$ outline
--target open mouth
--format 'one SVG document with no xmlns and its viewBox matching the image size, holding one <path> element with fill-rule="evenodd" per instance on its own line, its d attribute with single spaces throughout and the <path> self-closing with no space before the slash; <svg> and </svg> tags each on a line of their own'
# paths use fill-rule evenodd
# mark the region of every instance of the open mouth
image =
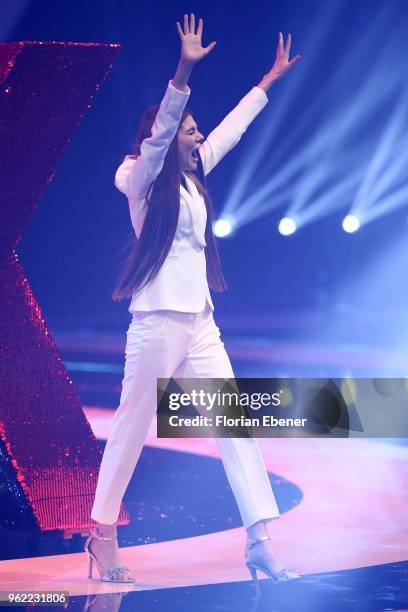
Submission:
<svg viewBox="0 0 408 612">
<path fill-rule="evenodd" d="M 192 151 L 191 155 L 194 161 L 197 162 L 198 162 L 198 149 L 196 149 Z"/>
</svg>

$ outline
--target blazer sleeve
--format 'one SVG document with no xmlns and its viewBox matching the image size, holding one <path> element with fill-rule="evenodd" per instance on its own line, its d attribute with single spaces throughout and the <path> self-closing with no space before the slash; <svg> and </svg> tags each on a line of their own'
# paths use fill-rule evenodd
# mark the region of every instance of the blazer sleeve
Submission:
<svg viewBox="0 0 408 612">
<path fill-rule="evenodd" d="M 165 157 L 169 147 L 176 133 L 184 109 L 190 94 L 190 88 L 186 93 L 179 90 L 169 82 L 167 89 L 161 103 L 152 127 L 151 136 L 142 141 L 140 154 L 137 158 L 127 155 L 115 173 L 115 186 L 129 198 L 141 200 L 146 197 L 152 184 L 162 169 Z"/>
<path fill-rule="evenodd" d="M 255 86 L 242 98 L 238 104 L 208 136 L 205 142 L 200 146 L 199 151 L 203 164 L 204 174 L 206 175 L 215 167 L 228 151 L 229 151 L 238 143 L 246 129 L 268 102 L 267 96 L 263 89 Z"/>
</svg>

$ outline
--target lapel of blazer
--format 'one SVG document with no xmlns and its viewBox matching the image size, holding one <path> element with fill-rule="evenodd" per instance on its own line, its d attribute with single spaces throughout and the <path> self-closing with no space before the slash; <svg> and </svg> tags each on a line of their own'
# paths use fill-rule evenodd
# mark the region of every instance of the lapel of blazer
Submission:
<svg viewBox="0 0 408 612">
<path fill-rule="evenodd" d="M 205 205 L 193 181 L 184 174 L 187 190 L 182 184 L 180 189 L 184 196 L 184 198 L 189 209 L 192 221 L 193 231 L 195 237 L 200 247 L 206 247 L 205 237 L 206 215 Z"/>
</svg>

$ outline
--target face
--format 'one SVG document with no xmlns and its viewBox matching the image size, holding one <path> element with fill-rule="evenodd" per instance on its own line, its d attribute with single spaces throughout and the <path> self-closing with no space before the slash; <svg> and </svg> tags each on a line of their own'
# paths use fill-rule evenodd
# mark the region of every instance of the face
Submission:
<svg viewBox="0 0 408 612">
<path fill-rule="evenodd" d="M 180 165 L 181 171 L 194 170 L 197 168 L 198 153 L 198 148 L 204 139 L 203 135 L 198 130 L 195 122 L 191 115 L 188 115 L 180 126 L 177 134 L 178 148 Z"/>
</svg>

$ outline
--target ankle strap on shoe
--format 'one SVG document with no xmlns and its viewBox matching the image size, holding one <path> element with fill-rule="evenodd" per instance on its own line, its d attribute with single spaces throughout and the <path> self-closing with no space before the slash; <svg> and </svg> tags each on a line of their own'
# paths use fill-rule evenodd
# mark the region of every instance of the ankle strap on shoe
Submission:
<svg viewBox="0 0 408 612">
<path fill-rule="evenodd" d="M 117 536 L 111 537 L 103 536 L 98 533 L 97 529 L 91 529 L 90 531 L 90 535 L 95 538 L 99 540 L 108 541 L 112 541 L 117 539 Z"/>
<path fill-rule="evenodd" d="M 254 545 L 258 543 L 263 541 L 270 540 L 270 537 L 268 536 L 261 536 L 261 537 L 253 539 L 248 538 L 248 549 L 252 548 Z"/>
</svg>

